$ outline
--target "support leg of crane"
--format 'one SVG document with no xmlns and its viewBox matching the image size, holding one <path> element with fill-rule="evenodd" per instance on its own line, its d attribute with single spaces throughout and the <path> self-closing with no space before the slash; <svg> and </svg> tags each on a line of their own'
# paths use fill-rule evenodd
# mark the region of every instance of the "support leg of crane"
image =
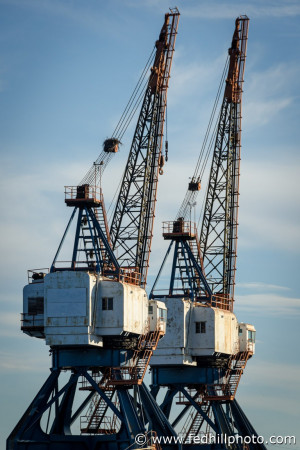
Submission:
<svg viewBox="0 0 300 450">
<path fill-rule="evenodd" d="M 158 385 L 154 385 L 150 386 L 150 393 L 155 400 L 159 392 L 160 388 L 160 386 Z"/>
<path fill-rule="evenodd" d="M 235 398 L 232 402 L 230 402 L 233 419 L 240 436 L 252 436 L 259 437 L 256 431 L 244 413 Z M 265 444 L 261 443 L 255 443 L 249 444 L 249 447 L 254 450 L 266 450 Z"/>
<path fill-rule="evenodd" d="M 183 410 L 179 413 L 175 420 L 171 423 L 172 427 L 176 427 L 176 426 L 180 421 L 186 414 L 191 407 L 192 405 L 190 404 L 188 405 L 186 405 Z M 197 393 L 196 395 L 198 395 Z"/>
<path fill-rule="evenodd" d="M 164 436 L 177 438 L 177 434 L 167 418 L 161 410 L 156 402 L 148 390 L 144 383 L 140 386 L 140 393 L 142 402 L 144 409 L 145 414 L 149 423 L 149 429 L 155 430 L 159 438 Z M 181 449 L 182 448 L 181 444 L 177 443 L 173 448 Z"/>
<path fill-rule="evenodd" d="M 168 388 L 164 399 L 162 405 L 161 403 L 160 408 L 168 419 L 169 419 L 171 409 L 174 397 L 178 393 L 178 389 L 170 388 Z"/>
<path fill-rule="evenodd" d="M 50 375 L 32 402 L 16 426 L 9 436 L 7 440 L 7 449 L 21 448 L 25 448 L 25 446 L 22 447 L 19 442 L 26 439 L 31 440 L 37 438 L 42 438 L 43 434 L 39 422 L 35 424 L 35 420 L 39 410 L 46 403 L 50 396 L 53 391 L 55 385 L 60 373 L 59 369 L 54 371 L 52 371 Z M 34 423 L 36 427 L 33 427 Z"/>
<path fill-rule="evenodd" d="M 225 448 L 230 448 L 238 450 L 239 449 L 243 450 L 243 445 L 239 443 L 237 443 L 227 444 L 227 439 L 230 436 L 234 436 L 234 429 L 232 425 L 228 419 L 227 419 L 223 406 L 220 402 L 211 402 L 211 404 L 215 420 L 215 422 L 217 425 L 219 429 L 219 435 L 223 435 L 226 439 L 224 439 L 225 443 Z"/>
<path fill-rule="evenodd" d="M 129 394 L 128 389 L 124 388 L 118 390 L 118 396 L 120 404 L 120 407 L 123 418 L 122 422 L 123 426 L 120 431 L 120 437 L 129 438 L 132 445 L 135 441 L 135 438 L 138 434 L 145 433 L 145 428 L 141 422 L 139 418 L 138 413 L 133 401 L 133 397 Z M 123 436 L 121 435 L 126 434 Z"/>
<path fill-rule="evenodd" d="M 119 410 L 116 407 L 103 391 L 93 379 L 86 370 L 82 370 L 81 373 L 89 382 L 91 385 L 95 390 L 103 399 L 116 416 L 122 421 L 123 421 L 123 417 Z"/>
<path fill-rule="evenodd" d="M 195 401 L 188 393 L 184 387 L 179 387 L 179 389 L 187 399 L 194 407 L 205 420 L 210 427 L 211 427 L 217 434 L 218 430 L 215 424 L 209 417 L 202 409 L 200 405 L 198 405 Z"/>
<path fill-rule="evenodd" d="M 180 412 L 176 418 L 172 423 L 172 427 L 175 427 L 186 414 L 188 411 L 192 406 L 192 404 L 190 403 L 187 405 L 186 405 L 184 409 Z M 198 392 L 196 392 L 192 398 L 194 401 L 198 396 Z"/>
<path fill-rule="evenodd" d="M 81 413 L 90 402 L 95 394 L 94 391 L 91 391 L 85 399 L 77 409 L 75 413 L 72 416 L 70 420 L 70 424 L 72 425 L 77 419 L 80 415 Z"/>
<path fill-rule="evenodd" d="M 70 382 L 70 387 L 65 392 L 54 421 L 51 428 L 51 434 L 64 434 L 71 435 L 71 422 L 72 408 L 73 404 L 79 375 L 77 372 L 71 375 L 69 382 Z"/>
</svg>

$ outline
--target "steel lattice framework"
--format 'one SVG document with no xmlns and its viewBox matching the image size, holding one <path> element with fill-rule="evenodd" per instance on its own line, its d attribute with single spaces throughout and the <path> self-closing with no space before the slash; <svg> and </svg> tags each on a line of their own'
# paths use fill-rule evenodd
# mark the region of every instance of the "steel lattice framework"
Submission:
<svg viewBox="0 0 300 450">
<path fill-rule="evenodd" d="M 236 251 L 238 216 L 239 177 L 241 141 L 241 111 L 242 91 L 246 54 L 249 19 L 243 16 L 236 19 L 236 26 L 230 51 L 230 61 L 225 91 L 220 114 L 206 200 L 200 238 L 200 244 L 203 257 L 205 274 L 213 292 L 220 293 L 233 297 L 234 291 L 236 263 Z"/>
<path fill-rule="evenodd" d="M 163 133 L 167 100 L 167 91 L 178 26 L 179 14 L 175 8 L 171 13 L 165 15 L 165 21 L 161 31 L 159 39 L 156 43 L 157 49 L 155 59 L 142 105 L 134 135 L 126 168 L 112 221 L 110 232 L 113 248 L 117 253 L 119 264 L 124 267 L 136 267 L 141 275 L 141 284 L 145 286 L 149 262 L 157 189 L 158 178 L 162 165 L 162 153 Z"/>
</svg>

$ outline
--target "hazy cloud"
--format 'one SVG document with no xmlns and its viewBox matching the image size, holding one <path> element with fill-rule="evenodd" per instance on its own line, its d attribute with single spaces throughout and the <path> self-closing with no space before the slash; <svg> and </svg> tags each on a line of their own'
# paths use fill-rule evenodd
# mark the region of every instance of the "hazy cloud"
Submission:
<svg viewBox="0 0 300 450">
<path fill-rule="evenodd" d="M 80 1 L 75 4 L 74 2 L 68 2 L 57 0 L 1 0 L 0 3 L 19 8 L 28 8 L 37 10 L 43 14 L 50 14 L 61 17 L 74 22 L 94 32 L 102 34 L 105 29 L 105 33 L 114 33 L 117 28 L 114 24 L 115 19 L 112 15 L 109 22 L 106 16 L 102 14 L 102 9 L 90 6 L 84 1 Z"/>
<path fill-rule="evenodd" d="M 292 1 L 283 2 L 279 0 L 276 0 L 271 2 L 263 2 L 259 1 L 249 2 L 233 2 L 213 1 L 209 2 L 205 1 L 199 3 L 195 6 L 182 6 L 181 9 L 183 15 L 193 18 L 214 19 L 231 19 L 238 15 L 245 14 L 252 18 L 260 18 L 269 17 L 280 18 L 285 16 L 288 17 L 295 16 L 300 14 L 300 5 Z"/>
<path fill-rule="evenodd" d="M 290 290 L 290 288 L 288 287 L 277 285 L 270 284 L 259 282 L 250 282 L 248 283 L 238 283 L 235 285 L 239 288 L 245 288 L 250 290 L 254 289 L 255 290 L 274 290 L 278 291 L 286 290 Z"/>
<path fill-rule="evenodd" d="M 24 360 L 22 350 L 11 352 L 0 351 L 0 370 L 4 372 L 16 372 L 14 371 L 23 372 L 45 372 L 45 368 L 49 367 L 49 362 L 50 364 L 48 353 L 47 351 L 41 352 L 38 354 L 27 355 L 26 360 Z"/>
<path fill-rule="evenodd" d="M 244 310 L 256 312 L 259 311 L 260 315 L 264 314 L 270 316 L 274 315 L 297 317 L 300 315 L 300 298 L 295 298 L 287 297 L 279 295 L 272 293 L 261 293 L 257 294 L 238 295 L 238 305 L 239 309 Z"/>
<path fill-rule="evenodd" d="M 273 118 L 291 105 L 294 100 L 294 93 L 295 85 L 299 84 L 300 67 L 298 63 L 291 63 L 287 66 L 286 64 L 279 64 L 274 67 L 269 67 L 268 69 L 259 71 L 252 70 L 247 76 L 246 97 L 244 108 L 245 121 L 247 129 L 264 125 L 272 121 Z"/>
<path fill-rule="evenodd" d="M 292 161 L 281 161 L 277 159 L 276 161 L 266 161 L 260 160 L 259 165 L 257 162 L 243 161 L 242 167 L 241 186 L 241 198 L 239 218 L 240 226 L 240 236 L 239 245 L 255 247 L 259 246 L 265 248 L 274 245 L 278 248 L 296 252 L 300 250 L 299 233 L 300 235 L 300 217 L 298 193 L 300 188 L 299 172 L 300 168 L 300 162 L 297 157 Z"/>
<path fill-rule="evenodd" d="M 184 2 L 180 0 L 177 3 L 178 8 L 184 17 L 199 19 L 209 19 L 213 20 L 218 19 L 231 19 L 237 15 L 246 14 L 250 17 L 257 18 L 273 17 L 274 18 L 288 17 L 295 16 L 300 14 L 300 5 L 292 0 L 283 2 L 279 0 L 267 1 L 262 2 L 257 0 L 250 2 L 211 0 L 213 1 L 203 0 L 199 2 Z M 160 7 L 167 10 L 170 5 L 168 0 L 144 0 L 142 5 L 152 9 Z M 127 5 L 134 7 L 140 8 L 142 3 L 138 0 L 127 0 Z"/>
</svg>

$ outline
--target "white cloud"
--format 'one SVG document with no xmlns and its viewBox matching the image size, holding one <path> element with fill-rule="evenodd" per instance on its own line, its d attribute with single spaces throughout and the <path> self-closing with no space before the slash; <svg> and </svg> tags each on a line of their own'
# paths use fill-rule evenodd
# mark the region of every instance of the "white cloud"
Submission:
<svg viewBox="0 0 300 450">
<path fill-rule="evenodd" d="M 283 365 L 279 362 L 261 360 L 253 362 L 253 365 L 251 359 L 246 369 L 247 375 L 245 382 L 251 384 L 254 379 L 257 386 L 262 386 L 275 387 L 279 385 L 282 381 L 284 372 L 285 385 L 286 389 L 295 389 L 296 384 L 299 390 L 300 369 L 300 365 L 287 363 Z"/>
<path fill-rule="evenodd" d="M 263 2 L 259 1 L 249 2 L 232 2 L 234 1 L 224 2 L 217 1 L 207 2 L 203 1 L 195 6 L 184 6 L 180 8 L 183 14 L 187 17 L 209 19 L 231 19 L 241 14 L 246 14 L 251 18 L 275 17 L 295 16 L 300 14 L 300 5 L 292 1 L 283 2 L 278 0 L 271 2 Z"/>
<path fill-rule="evenodd" d="M 22 333 L 20 330 L 20 314 L 16 312 L 11 312 L 3 311 L 3 305 L 1 305 L 0 324 L 0 336 L 5 337 L 11 337 L 15 338 L 22 337 Z M 21 306 L 21 301 L 20 303 L 20 308 Z"/>
<path fill-rule="evenodd" d="M 280 413 L 280 418 L 282 415 L 299 417 L 299 404 L 298 400 L 300 393 L 299 381 L 300 375 L 300 366 L 294 363 L 259 360 L 254 356 L 247 364 L 244 375 L 242 376 L 238 392 L 237 399 L 241 406 L 245 405 L 246 411 L 260 411 L 262 415 L 271 411 Z M 263 431 L 264 423 L 260 427 Z M 251 394 L 248 392 L 251 388 Z"/>
<path fill-rule="evenodd" d="M 118 27 L 114 25 L 115 16 L 110 16 L 110 22 L 102 13 L 102 9 L 89 6 L 84 2 L 80 2 L 75 5 L 74 2 L 65 2 L 54 0 L 1 0 L 1 4 L 6 3 L 7 5 L 14 6 L 18 8 L 25 8 L 34 9 L 46 14 L 51 14 L 56 16 L 60 16 L 66 19 L 74 22 L 94 32 L 102 34 L 105 30 L 105 34 L 116 33 Z"/>
<path fill-rule="evenodd" d="M 264 125 L 272 121 L 272 119 L 291 104 L 293 100 L 292 97 L 286 97 L 288 98 L 258 100 L 258 99 L 247 102 L 245 108 L 245 117 L 247 117 L 246 123 L 248 128 L 252 127 Z"/>
<path fill-rule="evenodd" d="M 290 316 L 292 317 L 300 315 L 300 298 L 295 298 L 287 297 L 279 295 L 272 293 L 261 293 L 257 294 L 238 295 L 238 308 L 241 310 L 251 311 L 255 312 L 259 311 L 260 315 L 264 314 L 270 316 Z"/>
<path fill-rule="evenodd" d="M 15 350 L 10 353 L 4 351 L 0 351 L 0 370 L 4 372 L 16 372 L 14 371 L 23 372 L 45 372 L 45 369 L 49 367 L 49 357 L 46 351 L 38 353 L 40 354 L 30 355 L 30 356 L 26 354 L 26 360 L 24 357 L 24 352 Z"/>
<path fill-rule="evenodd" d="M 299 177 L 300 163 L 299 158 L 295 157 L 293 161 L 289 160 L 260 160 L 259 162 L 243 161 L 241 171 L 241 194 L 240 203 L 239 222 L 240 226 L 239 231 L 239 246 L 250 247 L 272 248 L 275 244 L 276 248 L 296 252 L 300 250 L 300 243 L 299 238 L 300 230 L 299 217 L 300 219 L 299 202 L 299 196 L 300 182 Z"/>
<path fill-rule="evenodd" d="M 205 86 L 205 89 L 212 89 L 215 93 L 219 84 L 226 59 L 226 54 L 222 54 L 213 60 L 205 61 L 197 61 L 187 62 L 184 55 L 185 51 L 183 47 L 179 44 L 174 55 L 174 61 L 172 69 L 171 92 L 168 101 L 168 106 L 172 106 L 177 104 L 184 98 L 197 94 L 198 101 L 200 101 L 200 95 L 203 103 L 203 90 L 201 87 Z"/>
<path fill-rule="evenodd" d="M 250 2 L 211 0 L 213 1 L 204 0 L 196 2 L 190 2 L 179 0 L 177 3 L 180 13 L 185 17 L 199 19 L 209 19 L 213 20 L 220 19 L 231 19 L 241 14 L 246 14 L 251 18 L 260 18 L 271 17 L 276 18 L 296 16 L 300 14 L 300 5 L 291 0 L 283 2 L 279 0 L 267 1 L 262 2 L 257 0 Z M 126 4 L 129 6 L 141 8 L 147 6 L 148 8 L 155 9 L 161 8 L 167 11 L 170 5 L 169 0 L 144 0 L 142 3 L 138 0 L 127 0 Z"/>
<path fill-rule="evenodd" d="M 291 63 L 289 65 L 281 63 L 276 66 L 273 66 L 259 72 L 251 70 L 246 79 L 244 111 L 245 125 L 249 129 L 267 124 L 273 120 L 273 118 L 293 103 L 294 99 L 294 90 L 299 81 L 300 67 L 298 63 Z"/>
<path fill-rule="evenodd" d="M 248 283 L 238 283 L 236 284 L 237 288 L 242 288 L 258 290 L 274 290 L 279 291 L 286 290 L 290 290 L 290 288 L 288 287 L 277 285 L 270 284 L 259 282 L 250 282 Z"/>
</svg>

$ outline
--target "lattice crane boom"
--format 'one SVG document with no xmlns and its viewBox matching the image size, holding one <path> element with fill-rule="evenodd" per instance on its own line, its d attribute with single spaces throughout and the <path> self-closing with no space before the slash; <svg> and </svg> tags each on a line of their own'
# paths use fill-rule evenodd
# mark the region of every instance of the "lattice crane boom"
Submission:
<svg viewBox="0 0 300 450">
<path fill-rule="evenodd" d="M 176 7 L 165 15 L 165 21 L 156 44 L 156 54 L 135 131 L 128 159 L 110 229 L 110 233 L 113 249 L 117 254 L 120 265 L 124 267 L 135 267 L 140 272 L 142 286 L 146 283 L 151 247 L 158 178 L 162 170 L 163 161 L 162 150 L 164 125 L 167 101 L 167 93 L 179 19 L 179 13 Z"/>
<path fill-rule="evenodd" d="M 232 298 L 234 293 L 238 218 L 239 179 L 240 165 L 241 133 L 242 85 L 243 85 L 247 43 L 249 19 L 245 16 L 240 16 L 236 21 L 231 47 L 229 51 L 229 64 L 224 95 L 218 124 L 208 188 L 204 210 L 200 241 L 206 278 L 211 287 L 212 291 Z"/>
</svg>

